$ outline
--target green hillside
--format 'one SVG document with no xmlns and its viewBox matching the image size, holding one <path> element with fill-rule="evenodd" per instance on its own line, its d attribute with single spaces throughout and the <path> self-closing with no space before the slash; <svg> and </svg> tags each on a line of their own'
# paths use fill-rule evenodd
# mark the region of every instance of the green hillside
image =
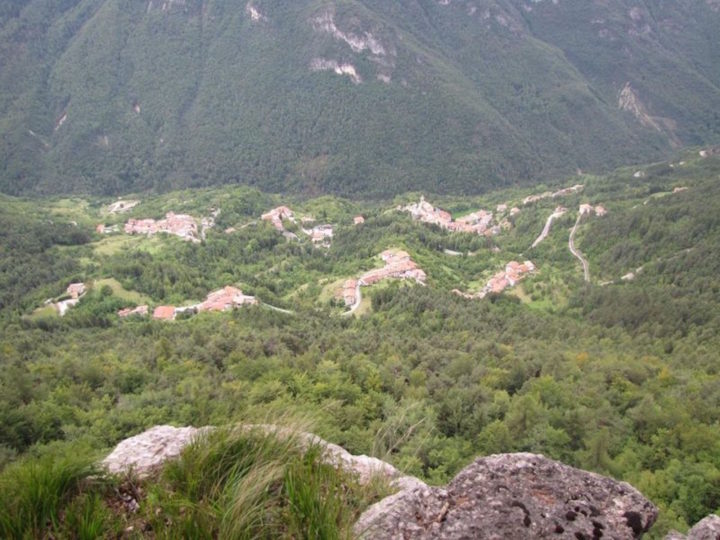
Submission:
<svg viewBox="0 0 720 540">
<path fill-rule="evenodd" d="M 527 197 L 557 192 L 570 183 L 495 190 L 479 196 L 427 196 L 456 218 L 487 208 L 509 223 L 490 236 L 453 232 L 415 220 L 397 207 L 419 201 L 417 192 L 387 200 L 364 203 L 335 197 L 282 197 L 246 187 L 202 188 L 136 198 L 138 204 L 125 213 L 111 213 L 112 198 L 0 198 L 0 502 L 0 531 L 10 538 L 41 529 L 63 538 L 78 520 L 108 530 L 169 519 L 181 529 L 200 519 L 205 532 L 223 528 L 225 484 L 209 484 L 210 491 L 184 491 L 207 473 L 190 459 L 185 478 L 166 473 L 140 484 L 144 502 L 140 514 L 117 512 L 117 478 L 89 485 L 72 478 L 98 477 L 86 467 L 122 439 L 157 424 L 206 426 L 258 422 L 287 413 L 313 418 L 317 434 L 356 453 L 382 457 L 406 472 L 434 483 L 444 482 L 478 455 L 515 451 L 538 452 L 573 465 L 628 481 L 660 507 L 660 519 L 649 537 L 660 538 L 671 528 L 683 530 L 720 507 L 720 450 L 718 363 L 719 339 L 720 147 L 683 152 L 675 160 L 580 177 L 584 189 L 527 201 Z M 380 252 L 405 250 L 426 274 L 425 286 L 394 279 L 363 287 L 361 305 L 352 317 L 336 293 L 346 280 L 384 266 Z M 172 322 L 137 316 L 121 319 L 117 310 L 138 304 L 188 306 L 227 284 L 239 287 L 259 302 L 224 313 L 182 313 Z M 216 218 L 202 242 L 184 241 L 172 235 L 126 235 L 121 226 L 132 219 L 161 218 L 169 211 Z M 535 271 L 501 293 L 468 300 L 453 290 L 473 294 L 510 261 L 534 262 Z M 345 527 L 377 495 L 352 486 L 340 508 L 320 505 L 325 519 Z M 284 484 L 278 481 L 260 502 L 278 512 L 268 526 L 307 527 L 300 514 L 287 507 Z M 321 495 L 350 482 L 306 463 L 311 505 L 330 500 Z M 302 229 L 308 216 L 335 226 L 330 245 L 314 245 Z M 70 282 L 83 282 L 90 290 L 61 318 L 54 307 Z M 296 223 L 286 220 L 286 237 L 259 216 L 282 203 L 295 211 Z M 40 507 L 32 494 L 45 487 L 65 494 Z M 565 208 L 543 240 L 532 247 L 547 219 L 560 205 Z M 589 281 L 567 243 L 575 226 L 575 244 L 589 266 Z M 294 470 L 296 457 L 283 458 L 281 471 Z M 595 209 L 578 220 L 581 203 Z M 101 222 L 110 232 L 94 232 Z"/>
<path fill-rule="evenodd" d="M 720 24 L 716 2 L 592 1 L 590 6 L 522 0 L 466 1 L 403 0 L 394 3 L 377 0 L 256 0 L 240 4 L 223 0 L 26 0 L 0 3 L 0 191 L 13 194 L 85 193 L 102 194 L 241 183 L 269 191 L 290 191 L 307 195 L 335 193 L 356 197 L 381 197 L 415 189 L 461 194 L 549 179 L 560 173 L 607 170 L 622 163 L 643 162 L 665 155 L 675 146 L 717 141 L 720 136 L 719 44 L 714 31 Z"/>
</svg>

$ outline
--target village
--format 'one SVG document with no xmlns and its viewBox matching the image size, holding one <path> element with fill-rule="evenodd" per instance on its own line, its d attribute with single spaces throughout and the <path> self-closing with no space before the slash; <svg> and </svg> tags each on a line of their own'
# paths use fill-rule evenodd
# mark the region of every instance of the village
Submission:
<svg viewBox="0 0 720 540">
<path fill-rule="evenodd" d="M 215 219 L 220 213 L 220 209 L 213 209 L 210 216 L 197 219 L 189 214 L 177 214 L 171 211 L 166 213 L 165 218 L 158 220 L 150 218 L 141 219 L 131 218 L 125 223 L 122 230 L 126 235 L 145 235 L 149 237 L 161 233 L 173 235 L 187 241 L 198 243 L 205 239 L 207 231 L 215 226 Z M 107 210 L 108 214 L 118 214 L 128 212 L 140 204 L 140 200 L 120 200 L 108 206 Z M 103 235 L 120 233 L 120 228 L 117 224 L 109 225 L 100 222 L 96 227 L 96 233 Z"/>
<path fill-rule="evenodd" d="M 379 255 L 385 264 L 383 268 L 371 270 L 365 273 L 359 278 L 354 278 L 346 280 L 341 289 L 336 292 L 336 297 L 342 299 L 346 307 L 357 306 L 360 296 L 359 291 L 360 287 L 367 287 L 388 279 L 412 280 L 421 285 L 425 285 L 427 277 L 425 272 L 413 261 L 407 252 L 400 250 L 386 250 Z"/>
<path fill-rule="evenodd" d="M 481 209 L 455 219 L 449 212 L 431 205 L 422 195 L 419 202 L 395 208 L 408 213 L 417 221 L 439 226 L 447 231 L 492 236 L 513 227 L 510 219 L 522 212 L 519 207 L 508 204 L 498 204 L 493 212 Z M 335 298 L 353 313 L 362 300 L 361 288 L 368 287 L 389 279 L 410 280 L 422 285 L 426 285 L 427 275 L 405 250 L 389 249 L 379 255 L 385 266 L 370 270 L 357 277 L 345 280 L 334 292 Z M 246 295 L 235 286 L 226 286 L 209 294 L 203 302 L 185 306 L 160 305 L 152 309 L 146 304 L 119 310 L 116 315 L 122 319 L 133 317 L 151 317 L 156 320 L 175 320 L 178 316 L 206 312 L 222 312 L 260 303 L 255 297 Z M 167 212 L 163 220 L 129 218 L 122 228 L 125 234 L 153 236 L 160 233 L 173 235 L 190 242 L 198 243 L 205 239 L 205 231 L 215 226 L 215 218 L 220 215 L 220 209 L 211 209 L 210 217 L 198 219 L 188 214 Z M 281 205 L 261 214 L 260 220 L 268 223 L 288 240 L 300 240 L 295 231 L 302 232 L 315 246 L 329 248 L 335 232 L 332 224 L 317 224 L 312 216 L 297 216 L 289 206 Z M 514 261 L 508 262 L 503 270 L 494 274 L 479 292 L 467 293 L 456 289 L 451 292 L 469 299 L 480 299 L 490 294 L 500 294 L 507 289 L 515 286 L 536 270 L 535 264 L 528 259 L 521 263 Z M 57 301 L 49 300 L 45 303 L 63 317 L 88 292 L 84 283 L 73 283 L 67 288 L 66 295 Z M 604 206 L 582 203 L 579 207 L 577 224 L 571 233 L 570 250 L 582 263 L 588 280 L 588 263 L 573 244 L 574 232 L 583 216 L 604 216 L 608 213 Z M 578 184 L 558 191 L 526 196 L 521 203 L 527 205 L 544 199 L 561 197 L 582 192 L 583 185 Z M 530 248 L 536 248 L 549 234 L 553 221 L 567 214 L 567 208 L 558 205 L 547 219 L 543 229 Z M 106 212 L 112 214 L 122 214 L 137 207 L 139 200 L 119 200 L 107 207 Z M 120 226 L 99 224 L 95 230 L 102 235 L 120 232 Z M 354 226 L 362 226 L 365 222 L 363 215 L 356 215 L 351 219 Z M 230 227 L 224 231 L 230 235 L 236 228 Z M 444 252 L 456 255 L 463 254 L 446 249 Z M 499 252 L 499 247 L 493 246 L 493 253 Z M 295 225 L 288 229 L 287 223 Z"/>
<path fill-rule="evenodd" d="M 502 230 L 512 228 L 512 223 L 505 218 L 493 226 L 494 213 L 484 210 L 479 210 L 454 220 L 449 212 L 435 207 L 428 203 L 422 195 L 420 201 L 403 207 L 398 207 L 398 210 L 410 213 L 413 218 L 424 223 L 433 224 L 450 231 L 456 232 L 471 233 L 488 236 L 498 235 Z M 497 206 L 496 211 L 501 214 L 507 211 L 507 205 L 503 204 Z M 520 212 L 520 208 L 514 207 L 510 211 L 510 217 Z"/>
<path fill-rule="evenodd" d="M 283 234 L 283 236 L 289 240 L 299 240 L 296 234 L 285 229 L 284 221 L 288 221 L 292 223 L 297 223 L 294 213 L 288 206 L 280 206 L 269 211 L 261 216 L 262 220 L 270 222 L 276 230 Z M 305 225 L 314 223 L 315 219 L 311 217 L 307 216 L 301 218 L 301 226 L 300 230 L 310 238 L 313 244 L 325 247 L 329 247 L 334 233 L 333 225 L 327 224 L 318 225 L 308 229 Z"/>
<path fill-rule="evenodd" d="M 527 260 L 522 263 L 516 261 L 512 261 L 506 264 L 505 269 L 495 274 L 479 292 L 475 293 L 466 293 L 454 288 L 452 292 L 467 299 L 482 299 L 489 294 L 499 294 L 508 288 L 513 287 L 523 280 L 530 274 L 536 271 L 535 265 L 531 261 Z"/>
</svg>

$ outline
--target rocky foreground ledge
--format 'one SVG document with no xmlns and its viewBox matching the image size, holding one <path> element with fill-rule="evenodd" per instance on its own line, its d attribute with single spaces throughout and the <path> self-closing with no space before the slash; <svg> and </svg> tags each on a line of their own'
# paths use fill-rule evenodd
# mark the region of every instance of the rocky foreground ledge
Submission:
<svg viewBox="0 0 720 540">
<path fill-rule="evenodd" d="M 463 470 L 445 487 L 430 487 L 417 478 L 404 475 L 393 466 L 376 458 L 355 455 L 310 433 L 299 433 L 275 426 L 242 426 L 246 430 L 257 429 L 283 437 L 295 435 L 302 445 L 316 445 L 325 449 L 324 458 L 327 463 L 356 474 L 360 482 L 368 482 L 375 476 L 383 476 L 399 491 L 368 508 L 353 527 L 356 537 L 369 540 L 439 539 L 504 539 L 547 538 L 589 540 L 604 538 L 621 540 L 639 538 L 650 529 L 657 517 L 657 508 L 629 484 L 577 469 L 535 454 L 523 453 L 494 455 L 478 459 Z M 109 472 L 119 474 L 132 471 L 139 476 L 146 476 L 167 460 L 177 457 L 185 446 L 213 428 L 157 426 L 123 441 L 101 462 Z M 710 516 L 696 525 L 687 536 L 672 532 L 665 540 L 720 540 L 720 517 Z"/>
<path fill-rule="evenodd" d="M 459 473 L 445 488 L 419 488 L 404 490 L 373 505 L 361 517 L 355 527 L 356 534 L 362 538 L 382 540 L 397 539 L 476 538 L 489 539 L 530 538 L 569 538 L 590 540 L 601 538 L 631 539 L 640 537 L 648 531 L 657 518 L 657 508 L 629 484 L 570 467 L 536 454 L 521 453 L 495 455 L 478 459 Z"/>
</svg>

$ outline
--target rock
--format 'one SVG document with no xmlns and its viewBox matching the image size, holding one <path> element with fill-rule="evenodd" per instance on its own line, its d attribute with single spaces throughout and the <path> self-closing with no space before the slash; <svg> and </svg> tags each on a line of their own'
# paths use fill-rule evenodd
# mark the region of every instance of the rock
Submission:
<svg viewBox="0 0 720 540">
<path fill-rule="evenodd" d="M 101 462 L 110 473 L 119 474 L 133 472 L 140 477 L 144 477 L 168 460 L 178 457 L 184 448 L 197 437 L 207 433 L 214 428 L 210 427 L 200 428 L 189 427 L 177 428 L 170 426 L 156 426 L 140 434 L 120 442 L 109 456 Z M 380 459 L 363 455 L 355 456 L 339 446 L 328 442 L 315 435 L 273 425 L 240 425 L 237 429 L 244 431 L 260 430 L 264 433 L 271 433 L 281 438 L 297 437 L 300 445 L 305 447 L 316 445 L 324 448 L 323 458 L 324 462 L 357 475 L 360 484 L 367 484 L 377 475 L 389 480 L 390 486 L 396 489 L 407 489 L 419 487 L 427 487 L 425 483 L 414 477 L 406 476 L 394 467 Z"/>
<path fill-rule="evenodd" d="M 459 473 L 445 488 L 418 487 L 404 490 L 373 505 L 363 514 L 355 526 L 354 532 L 358 537 L 376 540 L 455 538 L 503 539 L 510 538 L 560 538 L 585 539 L 606 538 L 625 539 L 638 538 L 651 527 L 657 516 L 657 509 L 636 490 L 628 484 L 576 469 L 535 454 L 521 453 L 496 455 L 478 459 Z"/>
<path fill-rule="evenodd" d="M 140 434 L 122 441 L 118 444 L 111 454 L 101 462 L 111 474 L 120 474 L 132 471 L 140 477 L 146 476 L 153 470 L 169 459 L 177 457 L 185 447 L 197 436 L 205 432 L 208 428 L 201 428 L 187 427 L 177 428 L 170 426 L 155 426 Z"/>
<path fill-rule="evenodd" d="M 720 540 L 720 517 L 714 514 L 705 518 L 692 527 L 686 536 L 672 530 L 665 538 L 665 540 Z"/>
</svg>

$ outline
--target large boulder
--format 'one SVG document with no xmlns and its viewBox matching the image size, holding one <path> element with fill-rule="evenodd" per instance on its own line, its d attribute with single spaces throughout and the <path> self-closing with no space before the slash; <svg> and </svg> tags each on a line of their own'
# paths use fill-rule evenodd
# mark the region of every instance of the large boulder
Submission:
<svg viewBox="0 0 720 540">
<path fill-rule="evenodd" d="M 124 474 L 132 472 L 142 479 L 165 462 L 179 456 L 183 449 L 197 437 L 209 432 L 213 427 L 198 428 L 190 427 L 155 426 L 142 433 L 122 441 L 116 447 L 101 463 L 112 474 Z M 285 439 L 295 437 L 300 447 L 318 446 L 323 449 L 322 457 L 324 462 L 352 473 L 356 474 L 360 483 L 367 484 L 375 477 L 383 477 L 394 489 L 405 489 L 419 487 L 427 487 L 425 483 L 414 477 L 405 475 L 391 465 L 377 458 L 363 455 L 356 456 L 339 446 L 328 442 L 312 434 L 273 425 L 241 425 L 234 428 L 243 432 L 250 432 L 256 430 Z"/>
<path fill-rule="evenodd" d="M 683 535 L 675 531 L 673 531 L 665 537 L 665 540 L 720 540 L 720 517 L 713 514 L 703 519 L 690 529 L 687 535 Z"/>
<path fill-rule="evenodd" d="M 549 538 L 593 539 L 602 538 L 625 539 L 639 538 L 651 527 L 657 516 L 657 508 L 629 484 L 567 466 L 539 455 L 522 453 L 497 455 L 478 459 L 463 470 L 444 488 L 417 487 L 403 490 L 373 505 L 362 515 L 355 527 L 357 537 L 376 540 L 460 538 L 492 539 Z"/>
<path fill-rule="evenodd" d="M 120 474 L 132 472 L 141 477 L 146 476 L 153 470 L 168 460 L 178 457 L 184 448 L 208 428 L 185 427 L 177 428 L 170 426 L 163 425 L 153 427 L 140 434 L 121 441 L 111 453 L 102 461 L 102 465 L 111 473 Z"/>
</svg>

